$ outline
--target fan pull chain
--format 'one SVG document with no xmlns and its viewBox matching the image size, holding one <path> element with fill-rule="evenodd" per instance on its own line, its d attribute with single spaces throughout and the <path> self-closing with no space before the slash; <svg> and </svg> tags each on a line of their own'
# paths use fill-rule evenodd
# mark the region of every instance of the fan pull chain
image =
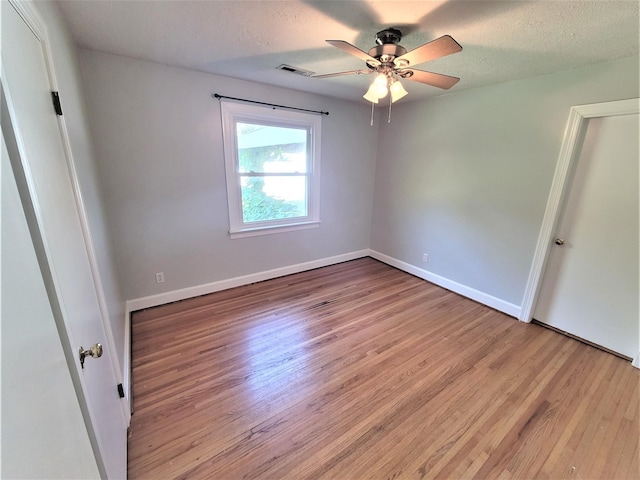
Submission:
<svg viewBox="0 0 640 480">
<path fill-rule="evenodd" d="M 370 126 L 373 127 L 374 123 L 374 103 L 371 103 L 371 115 Z"/>
<path fill-rule="evenodd" d="M 389 106 L 388 119 L 388 123 L 391 123 L 391 116 L 392 100 L 390 95 L 389 98 Z"/>
</svg>

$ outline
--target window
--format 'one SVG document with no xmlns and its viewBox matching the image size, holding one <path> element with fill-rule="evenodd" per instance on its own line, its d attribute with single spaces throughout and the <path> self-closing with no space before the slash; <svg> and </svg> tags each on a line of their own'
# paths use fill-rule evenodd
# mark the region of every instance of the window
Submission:
<svg viewBox="0 0 640 480">
<path fill-rule="evenodd" d="M 312 114 L 274 109 L 270 107 L 243 104 L 223 101 L 221 105 L 222 112 L 225 162 L 231 237 L 233 238 L 317 227 L 319 223 L 320 134 L 320 116 Z"/>
</svg>

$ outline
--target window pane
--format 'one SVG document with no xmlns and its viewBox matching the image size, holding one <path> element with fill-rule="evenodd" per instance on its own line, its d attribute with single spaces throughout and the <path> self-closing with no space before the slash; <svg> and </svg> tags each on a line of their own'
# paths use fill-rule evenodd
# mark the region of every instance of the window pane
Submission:
<svg viewBox="0 0 640 480">
<path fill-rule="evenodd" d="M 307 216 L 307 182 L 305 176 L 270 176 L 252 177 L 242 176 L 241 180 L 243 221 L 247 223 Z"/>
<path fill-rule="evenodd" d="M 221 100 L 221 107 L 229 215 L 229 231 L 231 238 L 277 233 L 319 226 L 321 143 L 321 116 L 314 114 Z"/>
<path fill-rule="evenodd" d="M 237 136 L 239 173 L 307 173 L 307 129 L 289 128 L 237 122 Z"/>
</svg>

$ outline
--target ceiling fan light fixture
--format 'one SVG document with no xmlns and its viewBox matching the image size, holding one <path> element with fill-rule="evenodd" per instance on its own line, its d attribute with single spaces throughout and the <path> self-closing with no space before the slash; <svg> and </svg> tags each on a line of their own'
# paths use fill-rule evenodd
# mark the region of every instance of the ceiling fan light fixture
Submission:
<svg viewBox="0 0 640 480">
<path fill-rule="evenodd" d="M 388 87 L 389 81 L 389 77 L 384 73 L 379 73 L 369 87 L 369 88 L 363 97 L 372 103 L 378 104 L 379 100 L 387 96 L 389 91 Z"/>
<path fill-rule="evenodd" d="M 367 100 L 372 103 L 377 104 L 379 101 L 378 95 L 376 91 L 376 86 L 372 83 L 371 85 L 363 97 Z"/>
<path fill-rule="evenodd" d="M 371 103 L 372 112 L 371 123 L 373 127 L 373 119 L 374 107 L 383 98 L 389 96 L 389 113 L 388 122 L 391 121 L 391 105 L 409 94 L 399 80 L 404 79 L 444 89 L 449 89 L 458 82 L 459 78 L 417 69 L 413 66 L 459 52 L 463 49 L 450 35 L 444 35 L 409 51 L 398 43 L 402 38 L 402 32 L 395 28 L 388 28 L 376 34 L 376 45 L 367 52 L 343 40 L 326 40 L 327 43 L 365 62 L 368 70 L 357 70 L 314 76 L 324 78 L 344 75 L 376 73 L 376 77 L 363 97 Z"/>
<path fill-rule="evenodd" d="M 391 99 L 392 103 L 397 101 L 407 95 L 408 93 L 403 86 L 399 80 L 395 80 L 391 85 L 389 89 L 391 94 Z"/>
<path fill-rule="evenodd" d="M 387 74 L 381 73 L 377 75 L 372 84 L 375 90 L 375 92 L 379 99 L 384 98 L 388 93 L 388 79 Z"/>
</svg>

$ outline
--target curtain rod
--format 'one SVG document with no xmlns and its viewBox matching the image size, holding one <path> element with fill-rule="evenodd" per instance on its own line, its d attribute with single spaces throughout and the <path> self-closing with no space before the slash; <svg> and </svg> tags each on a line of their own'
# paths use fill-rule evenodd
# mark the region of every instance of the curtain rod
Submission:
<svg viewBox="0 0 640 480">
<path fill-rule="evenodd" d="M 212 94 L 212 98 L 223 99 L 227 99 L 240 101 L 258 104 L 263 105 L 270 106 L 274 108 L 278 107 L 279 108 L 284 108 L 294 110 L 307 112 L 316 113 L 323 115 L 329 115 L 329 112 L 313 110 L 274 104 L 257 101 L 239 98 L 220 95 L 216 93 Z"/>
</svg>

